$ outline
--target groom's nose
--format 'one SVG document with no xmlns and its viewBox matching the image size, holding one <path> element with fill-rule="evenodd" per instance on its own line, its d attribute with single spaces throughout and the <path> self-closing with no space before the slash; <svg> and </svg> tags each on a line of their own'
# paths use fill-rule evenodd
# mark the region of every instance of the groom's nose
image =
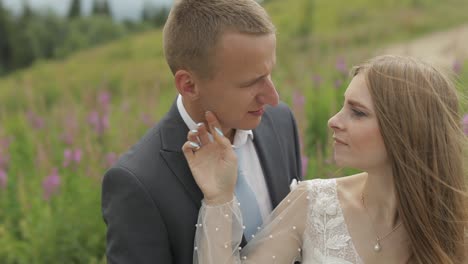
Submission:
<svg viewBox="0 0 468 264">
<path fill-rule="evenodd" d="M 260 91 L 258 95 L 257 96 L 257 100 L 259 104 L 266 105 L 276 106 L 279 102 L 279 96 L 276 89 L 274 84 L 271 78 L 271 76 L 268 76 L 265 81 L 263 86 L 262 86 Z"/>
</svg>

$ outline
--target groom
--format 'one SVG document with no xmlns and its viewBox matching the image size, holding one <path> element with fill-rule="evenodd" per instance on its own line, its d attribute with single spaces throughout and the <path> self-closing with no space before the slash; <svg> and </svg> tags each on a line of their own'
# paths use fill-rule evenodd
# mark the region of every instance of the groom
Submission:
<svg viewBox="0 0 468 264">
<path fill-rule="evenodd" d="M 223 133 L 239 151 L 239 165 L 248 186 L 255 196 L 249 204 L 256 204 L 262 221 L 289 192 L 292 180 L 299 180 L 301 173 L 297 128 L 291 111 L 281 103 L 271 77 L 276 58 L 275 54 L 276 42 L 275 29 L 264 9 L 253 0 L 179 0 L 172 9 L 164 29 L 164 51 L 167 62 L 174 76 L 174 82 L 179 95 L 167 114 L 105 174 L 102 189 L 102 211 L 107 227 L 107 263 L 192 263 L 194 239 L 198 213 L 203 197 L 192 176 L 181 149 L 189 130 L 197 129 L 207 110 L 213 111 L 220 121 Z"/>
</svg>

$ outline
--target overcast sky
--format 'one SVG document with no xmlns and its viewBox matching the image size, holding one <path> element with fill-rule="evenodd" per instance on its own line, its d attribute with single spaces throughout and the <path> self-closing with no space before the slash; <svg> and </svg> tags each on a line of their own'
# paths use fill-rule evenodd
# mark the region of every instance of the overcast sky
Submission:
<svg viewBox="0 0 468 264">
<path fill-rule="evenodd" d="M 134 19 L 140 15 L 145 2 L 151 3 L 157 5 L 171 5 L 173 0 L 108 0 L 109 4 L 110 2 L 112 12 L 115 18 L 119 20 L 126 18 Z M 50 8 L 54 10 L 59 14 L 64 15 L 68 10 L 69 5 L 72 0 L 26 0 L 31 6 L 35 8 L 39 8 L 43 9 Z M 16 11 L 20 10 L 22 5 L 23 0 L 3 0 L 4 5 Z M 95 0 L 81 0 L 82 4 L 82 9 L 85 14 L 89 13 L 91 9 L 92 4 Z"/>
</svg>

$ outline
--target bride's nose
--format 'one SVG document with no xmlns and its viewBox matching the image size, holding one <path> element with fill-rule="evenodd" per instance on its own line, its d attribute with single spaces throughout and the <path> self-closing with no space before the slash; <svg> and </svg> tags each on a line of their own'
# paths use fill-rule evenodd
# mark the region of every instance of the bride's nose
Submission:
<svg viewBox="0 0 468 264">
<path fill-rule="evenodd" d="M 342 130 L 343 128 L 343 124 L 341 120 L 340 119 L 340 115 L 341 111 L 337 113 L 328 120 L 328 125 L 331 129 L 336 130 Z"/>
</svg>

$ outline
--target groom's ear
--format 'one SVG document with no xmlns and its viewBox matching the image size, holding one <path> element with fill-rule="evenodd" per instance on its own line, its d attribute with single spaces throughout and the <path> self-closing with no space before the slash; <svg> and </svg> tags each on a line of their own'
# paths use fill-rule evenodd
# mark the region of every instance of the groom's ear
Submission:
<svg viewBox="0 0 468 264">
<path fill-rule="evenodd" d="M 195 76 L 190 71 L 184 70 L 178 70 L 175 74 L 175 84 L 178 91 L 184 98 L 191 100 L 195 100 L 199 97 L 199 93 L 196 85 L 195 84 Z"/>
</svg>

